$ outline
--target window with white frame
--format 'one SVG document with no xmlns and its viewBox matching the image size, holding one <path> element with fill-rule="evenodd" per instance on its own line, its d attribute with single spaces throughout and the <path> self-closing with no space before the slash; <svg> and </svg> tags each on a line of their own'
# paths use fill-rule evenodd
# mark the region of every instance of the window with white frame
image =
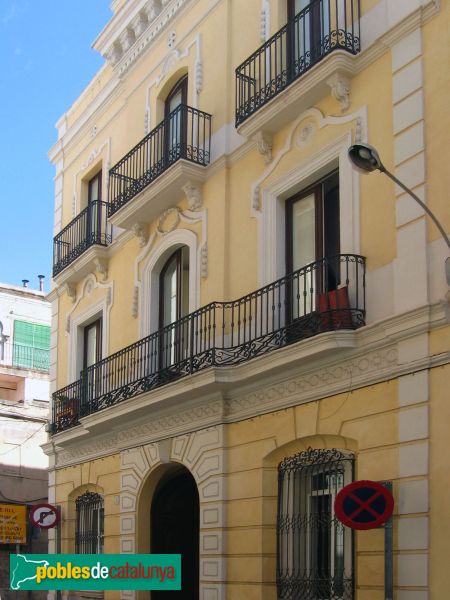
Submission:
<svg viewBox="0 0 450 600">
<path fill-rule="evenodd" d="M 334 515 L 334 500 L 339 491 L 353 479 L 354 465 L 354 457 L 351 453 L 334 449 L 310 449 L 285 459 L 278 466 L 277 562 L 277 591 L 279 600 L 296 600 L 302 598 L 310 600 L 351 600 L 353 596 L 353 542 L 351 530 L 343 526 Z"/>
<path fill-rule="evenodd" d="M 98 554 L 103 553 L 104 535 L 104 508 L 103 497 L 98 493 L 86 491 L 81 495 L 76 498 L 76 524 L 75 541 L 76 553 L 81 554 Z"/>
</svg>

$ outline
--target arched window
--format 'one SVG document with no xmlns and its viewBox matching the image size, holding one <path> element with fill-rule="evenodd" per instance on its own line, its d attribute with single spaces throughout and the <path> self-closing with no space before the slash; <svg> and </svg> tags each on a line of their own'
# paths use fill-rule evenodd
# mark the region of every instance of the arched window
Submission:
<svg viewBox="0 0 450 600">
<path fill-rule="evenodd" d="M 334 598 L 349 600 L 353 598 L 353 542 L 351 530 L 343 526 L 334 515 L 334 500 L 338 492 L 353 479 L 354 467 L 354 454 L 334 449 L 309 449 L 296 455 L 286 458 L 279 464 L 278 471 L 277 560 L 277 577 L 278 599 L 283 600 L 295 600 L 299 598 L 312 598 L 319 600 Z"/>
<path fill-rule="evenodd" d="M 99 554 L 103 553 L 104 541 L 104 508 L 103 497 L 98 493 L 86 491 L 81 495 L 76 498 L 76 524 L 75 541 L 76 553 L 83 554 Z"/>
<path fill-rule="evenodd" d="M 182 246 L 175 251 L 166 262 L 161 270 L 159 286 L 160 293 L 159 310 L 159 327 L 161 331 L 161 366 L 168 366 L 179 362 L 184 355 L 188 345 L 189 330 L 187 324 L 179 321 L 189 312 L 189 250 L 187 246 Z"/>
<path fill-rule="evenodd" d="M 187 130 L 186 132 L 187 122 L 187 112 L 186 114 L 188 76 L 184 75 L 174 86 L 169 93 L 165 101 L 165 137 L 166 159 L 167 163 L 171 164 L 181 157 L 185 157 Z"/>
</svg>

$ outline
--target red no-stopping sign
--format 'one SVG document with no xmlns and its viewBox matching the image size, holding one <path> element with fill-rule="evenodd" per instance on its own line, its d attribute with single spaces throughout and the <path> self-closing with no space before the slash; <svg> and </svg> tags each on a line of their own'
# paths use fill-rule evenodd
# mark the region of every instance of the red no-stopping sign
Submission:
<svg viewBox="0 0 450 600">
<path fill-rule="evenodd" d="M 335 499 L 334 508 L 337 518 L 345 525 L 353 529 L 362 530 L 366 530 L 376 528 L 385 523 L 392 516 L 394 505 L 394 500 L 390 491 L 384 486 L 377 482 L 365 480 L 360 480 L 352 483 L 344 487 L 338 494 Z"/>
</svg>

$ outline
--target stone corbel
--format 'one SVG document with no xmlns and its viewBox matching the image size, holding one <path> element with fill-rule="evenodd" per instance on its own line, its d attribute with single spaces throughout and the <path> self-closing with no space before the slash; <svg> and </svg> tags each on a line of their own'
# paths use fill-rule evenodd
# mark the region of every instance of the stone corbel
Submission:
<svg viewBox="0 0 450 600">
<path fill-rule="evenodd" d="M 108 269 L 107 262 L 98 258 L 96 258 L 94 262 L 95 268 L 95 272 L 99 274 L 100 275 L 103 282 L 107 281 L 108 273 Z"/>
<path fill-rule="evenodd" d="M 134 30 L 132 28 L 128 27 L 121 35 L 120 37 L 120 41 L 124 52 L 126 52 L 133 44 L 136 38 Z"/>
<path fill-rule="evenodd" d="M 200 184 L 193 183 L 189 180 L 183 187 L 182 185 L 182 190 L 185 194 L 188 202 L 189 210 L 194 211 L 199 210 L 202 206 L 202 188 Z"/>
<path fill-rule="evenodd" d="M 145 11 L 140 11 L 133 23 L 133 27 L 135 34 L 136 38 L 140 36 L 145 30 L 149 24 L 149 20 L 148 15 Z"/>
<path fill-rule="evenodd" d="M 338 72 L 333 75 L 327 80 L 327 84 L 330 86 L 332 96 L 340 103 L 341 112 L 345 112 L 349 108 L 350 104 L 351 81 L 348 77 L 339 72 Z"/>
<path fill-rule="evenodd" d="M 145 9 L 149 21 L 151 21 L 157 17 L 160 13 L 162 9 L 162 5 L 161 0 L 150 0 Z"/>
<path fill-rule="evenodd" d="M 261 131 L 255 134 L 254 138 L 258 151 L 264 158 L 266 164 L 269 164 L 272 160 L 272 135 L 267 132 Z"/>
<path fill-rule="evenodd" d="M 65 288 L 66 288 L 66 292 L 69 298 L 71 299 L 72 303 L 75 303 L 76 299 L 76 284 L 66 283 Z"/>
<path fill-rule="evenodd" d="M 135 223 L 133 227 L 133 231 L 138 240 L 139 246 L 141 248 L 143 248 L 146 244 L 148 240 L 147 226 L 143 223 L 137 222 L 139 223 Z"/>
<path fill-rule="evenodd" d="M 121 57 L 123 52 L 122 53 L 122 48 L 120 43 L 117 39 L 108 50 L 106 57 L 107 61 L 113 66 L 117 64 Z"/>
</svg>

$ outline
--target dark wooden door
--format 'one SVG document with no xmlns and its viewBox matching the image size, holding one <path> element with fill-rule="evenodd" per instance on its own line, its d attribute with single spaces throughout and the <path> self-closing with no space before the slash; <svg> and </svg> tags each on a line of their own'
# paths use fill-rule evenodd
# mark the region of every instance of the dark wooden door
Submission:
<svg viewBox="0 0 450 600">
<path fill-rule="evenodd" d="M 178 591 L 152 591 L 151 600 L 199 600 L 199 499 L 197 487 L 194 479 L 190 473 L 185 471 L 164 481 L 157 487 L 151 508 L 151 553 L 181 554 L 182 574 L 182 589 Z"/>
</svg>

